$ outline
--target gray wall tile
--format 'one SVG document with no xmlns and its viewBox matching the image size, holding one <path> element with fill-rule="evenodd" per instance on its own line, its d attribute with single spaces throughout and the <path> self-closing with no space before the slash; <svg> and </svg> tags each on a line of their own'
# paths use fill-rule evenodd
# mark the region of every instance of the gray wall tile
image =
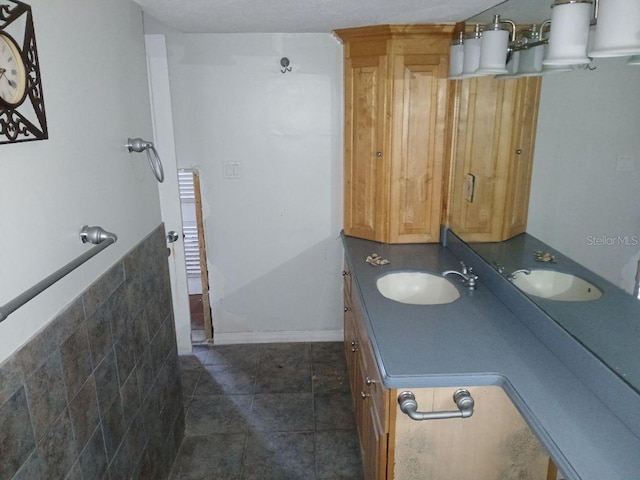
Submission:
<svg viewBox="0 0 640 480">
<path fill-rule="evenodd" d="M 22 348 L 0 366 L 0 477 L 16 480 L 43 478 L 74 480 L 129 478 L 165 479 L 185 430 L 184 412 L 171 307 L 170 288 L 163 224 L 160 226 L 102 276 Z"/>
<path fill-rule="evenodd" d="M 93 371 L 91 360 L 87 328 L 83 322 L 76 330 L 60 347 L 61 358 L 68 398 L 72 399 L 84 384 Z"/>
<path fill-rule="evenodd" d="M 34 449 L 29 457 L 22 465 L 19 470 L 12 478 L 12 480 L 30 480 L 39 479 L 43 478 L 42 466 L 38 452 Z"/>
<path fill-rule="evenodd" d="M 56 350 L 37 371 L 25 380 L 28 403 L 36 440 L 39 441 L 50 429 L 60 414 L 67 407 L 67 400 L 61 361 L 60 352 Z"/>
<path fill-rule="evenodd" d="M 83 293 L 82 298 L 86 317 L 91 316 L 95 310 L 107 300 L 111 295 L 124 281 L 124 271 L 123 264 L 119 262 L 100 277 Z"/>
<path fill-rule="evenodd" d="M 0 366 L 0 405 L 1 405 L 14 395 L 19 388 L 22 387 L 22 378 L 20 366 L 14 357 L 10 357 L 7 361 L 3 362 Z"/>
<path fill-rule="evenodd" d="M 69 416 L 68 411 L 65 409 L 48 432 L 37 445 L 38 453 L 42 462 L 43 478 L 65 478 L 78 456 L 71 423 Z"/>
<path fill-rule="evenodd" d="M 78 393 L 71 401 L 69 407 L 70 416 L 78 448 L 82 450 L 97 426 L 100 422 L 100 418 L 95 380 L 92 374 L 86 381 Z"/>
<path fill-rule="evenodd" d="M 33 432 L 29 416 L 24 388 L 20 388 L 15 394 L 0 407 L 0 453 L 0 478 L 10 478 L 29 457 L 31 451 L 35 448 L 35 444 Z"/>
<path fill-rule="evenodd" d="M 84 449 L 80 454 L 79 461 L 82 473 L 84 479 L 102 479 L 107 471 L 108 465 L 107 459 L 101 426 L 99 425 L 92 434 Z"/>
<path fill-rule="evenodd" d="M 119 395 L 119 383 L 116 364 L 115 352 L 112 348 L 96 368 L 94 372 L 97 390 L 99 407 L 102 415 L 108 410 L 113 402 Z"/>
<path fill-rule="evenodd" d="M 91 353 L 92 365 L 95 367 L 100 363 L 102 359 L 112 347 L 114 342 L 111 330 L 111 316 L 110 303 L 104 303 L 88 317 L 86 322 L 90 347 Z"/>
</svg>

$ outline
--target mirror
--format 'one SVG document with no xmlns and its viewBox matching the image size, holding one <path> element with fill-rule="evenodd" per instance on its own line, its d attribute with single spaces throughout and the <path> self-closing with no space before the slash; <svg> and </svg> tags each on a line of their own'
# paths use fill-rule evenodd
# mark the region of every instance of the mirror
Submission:
<svg viewBox="0 0 640 480">
<path fill-rule="evenodd" d="M 546 266 L 562 271 L 570 267 L 604 291 L 602 298 L 592 302 L 558 302 L 530 297 L 572 335 L 636 390 L 640 390 L 640 301 L 632 297 L 640 253 L 640 138 L 637 128 L 640 118 L 640 96 L 636 93 L 640 80 L 640 67 L 627 65 L 627 58 L 596 59 L 592 64 L 595 70 L 578 70 L 543 77 L 536 138 L 527 229 L 530 236 L 524 235 L 499 243 L 469 244 L 490 263 L 501 262 L 506 269 L 545 265 L 534 262 L 533 254 L 538 250 L 550 250 L 558 259 L 556 264 Z M 520 23 L 539 22 L 550 17 L 550 0 L 511 0 L 468 20 L 473 23 L 486 23 L 494 12 Z M 507 258 L 519 261 L 509 266 Z"/>
</svg>

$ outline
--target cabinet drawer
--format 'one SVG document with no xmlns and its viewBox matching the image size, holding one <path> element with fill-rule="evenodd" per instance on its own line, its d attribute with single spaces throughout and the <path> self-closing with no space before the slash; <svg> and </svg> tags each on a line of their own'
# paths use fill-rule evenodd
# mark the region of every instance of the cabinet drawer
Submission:
<svg viewBox="0 0 640 480">
<path fill-rule="evenodd" d="M 388 432 L 389 428 L 388 423 L 389 417 L 388 413 L 389 397 L 389 390 L 383 386 L 381 377 L 369 340 L 364 338 L 361 344 L 361 360 L 363 364 L 362 372 L 364 376 L 364 391 L 370 400 L 379 420 L 381 426 L 384 433 Z"/>
</svg>

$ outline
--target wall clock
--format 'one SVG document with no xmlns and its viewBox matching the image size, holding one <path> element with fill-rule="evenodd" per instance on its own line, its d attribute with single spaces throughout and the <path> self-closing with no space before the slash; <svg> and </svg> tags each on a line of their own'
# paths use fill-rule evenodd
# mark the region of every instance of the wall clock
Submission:
<svg viewBox="0 0 640 480">
<path fill-rule="evenodd" d="M 25 3 L 15 0 L 0 0 L 0 143 L 11 143 L 47 139 L 48 135 L 41 79 L 31 7 Z"/>
</svg>

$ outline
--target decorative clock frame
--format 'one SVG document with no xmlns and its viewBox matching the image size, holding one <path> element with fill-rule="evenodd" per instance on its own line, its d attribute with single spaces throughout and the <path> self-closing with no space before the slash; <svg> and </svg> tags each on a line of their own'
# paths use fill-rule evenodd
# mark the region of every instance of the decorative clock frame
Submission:
<svg viewBox="0 0 640 480">
<path fill-rule="evenodd" d="M 0 0 L 0 34 L 10 38 L 14 41 L 20 52 L 26 71 L 26 93 L 20 102 L 13 105 L 4 101 L 0 97 L 0 144 L 48 139 L 48 134 L 42 85 L 31 7 L 25 3 L 17 0 Z"/>
</svg>

